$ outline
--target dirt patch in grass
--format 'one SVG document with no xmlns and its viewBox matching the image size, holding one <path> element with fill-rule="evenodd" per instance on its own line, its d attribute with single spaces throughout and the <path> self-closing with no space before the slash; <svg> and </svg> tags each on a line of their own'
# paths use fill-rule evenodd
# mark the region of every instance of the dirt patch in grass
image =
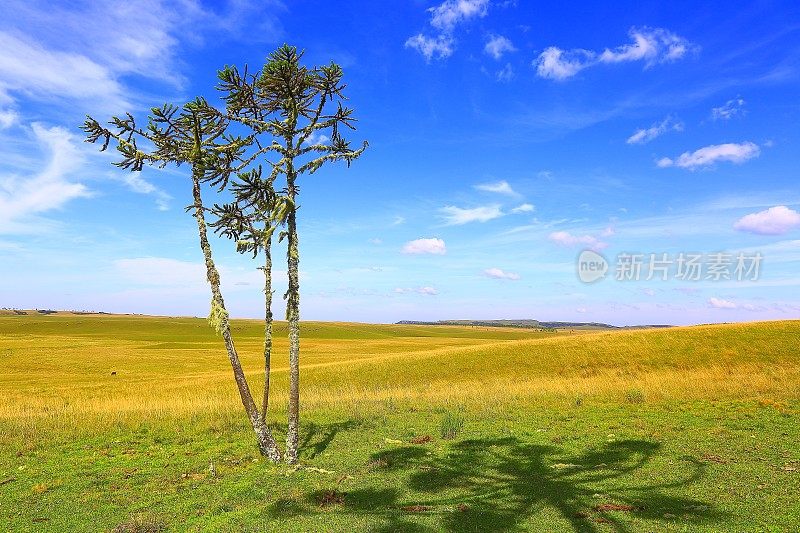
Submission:
<svg viewBox="0 0 800 533">
<path fill-rule="evenodd" d="M 429 435 L 423 435 L 412 438 L 410 441 L 410 443 L 418 445 L 421 445 L 432 442 L 433 438 Z"/>
</svg>

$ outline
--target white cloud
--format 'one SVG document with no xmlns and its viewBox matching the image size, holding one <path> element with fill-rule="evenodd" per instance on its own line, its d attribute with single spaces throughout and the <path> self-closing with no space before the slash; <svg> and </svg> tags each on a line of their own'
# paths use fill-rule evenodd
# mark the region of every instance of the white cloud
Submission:
<svg viewBox="0 0 800 533">
<path fill-rule="evenodd" d="M 18 119 L 18 114 L 14 110 L 10 109 L 4 110 L 0 109 L 0 130 L 8 128 L 17 123 Z"/>
<path fill-rule="evenodd" d="M 674 166 L 690 169 L 712 165 L 719 161 L 726 161 L 738 164 L 759 156 L 760 152 L 759 146 L 751 142 L 745 142 L 743 143 L 728 143 L 703 147 L 693 152 L 685 152 L 675 159 L 671 159 L 666 157 L 657 161 L 657 166 L 664 168 Z"/>
<path fill-rule="evenodd" d="M 427 9 L 431 14 L 431 25 L 436 28 L 444 32 L 450 32 L 454 29 L 456 25 L 475 17 L 481 18 L 486 16 L 488 11 L 489 0 L 447 0 L 438 6 Z"/>
<path fill-rule="evenodd" d="M 453 206 L 447 206 L 439 209 L 447 225 L 461 225 L 472 222 L 486 222 L 500 217 L 504 215 L 499 205 L 494 204 L 487 206 L 482 206 L 474 208 L 461 208 Z"/>
<path fill-rule="evenodd" d="M 401 216 L 397 216 L 396 215 L 392 223 L 393 226 L 400 225 L 404 224 L 406 220 L 405 217 Z"/>
<path fill-rule="evenodd" d="M 510 63 L 507 63 L 501 70 L 497 71 L 496 76 L 497 81 L 502 82 L 510 82 L 514 78 L 515 74 L 513 68 Z"/>
<path fill-rule="evenodd" d="M 512 213 L 516 214 L 530 212 L 534 212 L 535 208 L 532 204 L 526 203 L 524 203 L 512 209 L 511 210 Z"/>
<path fill-rule="evenodd" d="M 588 311 L 586 307 L 578 307 L 577 309 L 576 307 L 576 312 L 583 314 L 588 312 L 586 311 Z"/>
<path fill-rule="evenodd" d="M 447 0 L 441 4 L 428 9 L 431 14 L 430 26 L 440 31 L 436 37 L 425 36 L 422 32 L 409 38 L 405 41 L 405 47 L 417 50 L 428 62 L 434 58 L 444 59 L 452 55 L 455 48 L 455 41 L 452 35 L 456 26 L 470 19 L 484 17 L 488 13 L 489 0 Z"/>
<path fill-rule="evenodd" d="M 800 226 L 800 213 L 786 206 L 780 205 L 768 209 L 763 211 L 746 215 L 737 221 L 734 225 L 734 229 L 741 231 L 763 235 L 782 235 L 787 233 L 791 230 Z"/>
<path fill-rule="evenodd" d="M 405 47 L 417 50 L 420 53 L 429 61 L 436 56 L 441 59 L 449 57 L 454 52 L 454 41 L 451 37 L 444 35 L 440 35 L 434 38 L 426 36 L 420 33 L 407 39 L 405 43 Z"/>
<path fill-rule="evenodd" d="M 165 211 L 169 209 L 169 202 L 172 198 L 169 194 L 164 191 L 143 178 L 139 172 L 124 172 L 114 174 L 112 179 L 117 179 L 121 181 L 132 191 L 141 194 L 154 195 L 157 207 L 161 211 Z"/>
<path fill-rule="evenodd" d="M 744 115 L 746 112 L 744 108 L 745 100 L 739 97 L 729 100 L 723 105 L 719 107 L 713 107 L 711 115 L 713 120 L 728 120 L 737 116 Z"/>
<path fill-rule="evenodd" d="M 579 72 L 592 64 L 595 54 L 591 51 L 579 49 L 568 51 L 553 46 L 544 50 L 533 63 L 537 68 L 537 73 L 540 77 L 557 80 L 564 80 L 574 76 Z"/>
<path fill-rule="evenodd" d="M 519 196 L 512 188 L 508 182 L 503 180 L 497 182 L 475 185 L 474 188 L 482 191 L 501 194 L 512 196 Z"/>
<path fill-rule="evenodd" d="M 35 139 L 49 154 L 49 161 L 40 165 L 41 171 L 30 176 L 0 175 L 0 232 L 9 233 L 26 233 L 32 230 L 30 223 L 38 214 L 60 208 L 72 199 L 90 196 L 86 186 L 69 180 L 68 175 L 79 168 L 83 160 L 74 144 L 74 138 L 67 130 L 59 127 L 46 127 L 38 123 L 33 123 L 32 129 Z"/>
<path fill-rule="evenodd" d="M 708 304 L 712 307 L 718 309 L 736 309 L 737 305 L 733 302 L 729 300 L 727 300 L 720 298 L 712 297 L 708 299 Z"/>
<path fill-rule="evenodd" d="M 516 273 L 504 271 L 499 268 L 490 268 L 483 271 L 483 274 L 488 277 L 494 279 L 511 280 L 515 281 L 521 279 L 520 275 Z"/>
<path fill-rule="evenodd" d="M 485 53 L 491 56 L 496 60 L 502 59 L 503 55 L 508 52 L 513 52 L 517 50 L 509 39 L 503 36 L 491 34 L 484 48 Z"/>
<path fill-rule="evenodd" d="M 109 68 L 98 63 L 81 54 L 49 50 L 30 40 L 17 37 L 6 32 L 0 32 L 0 79 L 5 90 L 12 92 L 21 92 L 37 99 L 73 99 L 91 101 L 99 100 L 104 103 L 121 107 L 128 107 L 122 88 Z"/>
<path fill-rule="evenodd" d="M 682 58 L 693 46 L 685 39 L 667 30 L 660 28 L 644 28 L 630 28 L 629 35 L 633 41 L 633 43 L 620 46 L 613 50 L 607 49 L 599 56 L 599 61 L 605 63 L 614 63 L 630 61 L 645 61 L 646 68 L 656 63 L 672 61 Z"/>
<path fill-rule="evenodd" d="M 660 28 L 634 28 L 629 29 L 629 35 L 634 42 L 612 49 L 606 49 L 601 53 L 580 49 L 564 50 L 555 46 L 549 47 L 542 52 L 533 63 L 537 68 L 537 74 L 544 78 L 562 80 L 572 77 L 585 68 L 595 65 L 637 61 L 644 61 L 646 69 L 658 63 L 670 62 L 681 58 L 696 47 L 685 39 L 667 30 Z"/>
<path fill-rule="evenodd" d="M 582 246 L 597 251 L 607 248 L 608 244 L 591 235 L 581 235 L 583 236 L 573 235 L 566 231 L 558 231 L 551 233 L 548 237 L 548 239 L 556 244 L 567 247 Z"/>
<path fill-rule="evenodd" d="M 382 239 L 378 238 L 372 238 L 367 241 L 371 244 L 376 245 L 380 245 L 383 243 Z"/>
<path fill-rule="evenodd" d="M 625 141 L 629 144 L 644 144 L 660 136 L 669 131 L 677 131 L 679 132 L 683 130 L 683 123 L 675 121 L 669 116 L 659 123 L 654 124 L 650 127 L 645 129 L 639 129 Z"/>
<path fill-rule="evenodd" d="M 397 294 L 408 294 L 413 293 L 431 296 L 434 296 L 438 294 L 438 290 L 436 288 L 429 286 L 422 286 L 424 287 L 408 288 L 395 288 L 394 291 Z"/>
<path fill-rule="evenodd" d="M 437 238 L 422 238 L 407 242 L 403 247 L 402 253 L 414 255 L 423 254 L 444 255 L 446 252 L 445 242 L 441 239 Z"/>
</svg>

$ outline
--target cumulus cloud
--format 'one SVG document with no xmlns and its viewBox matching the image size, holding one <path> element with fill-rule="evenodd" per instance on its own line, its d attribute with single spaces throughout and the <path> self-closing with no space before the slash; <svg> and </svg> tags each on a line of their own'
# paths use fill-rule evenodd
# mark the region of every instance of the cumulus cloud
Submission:
<svg viewBox="0 0 800 533">
<path fill-rule="evenodd" d="M 737 309 L 737 304 L 729 300 L 724 299 L 715 297 L 710 297 L 708 303 L 712 308 L 721 309 Z"/>
<path fill-rule="evenodd" d="M 503 36 L 491 34 L 484 48 L 485 53 L 493 57 L 494 59 L 499 61 L 505 53 L 514 52 L 517 50 L 509 39 Z"/>
<path fill-rule="evenodd" d="M 461 208 L 453 206 L 447 206 L 439 209 L 447 225 L 461 225 L 473 222 L 486 222 L 500 217 L 504 215 L 499 205 L 494 204 L 487 206 L 481 206 L 474 208 Z"/>
<path fill-rule="evenodd" d="M 569 247 L 582 246 L 597 251 L 601 250 L 607 247 L 608 243 L 604 242 L 596 237 L 591 235 L 574 235 L 566 231 L 558 231 L 550 234 L 548 238 L 550 241 L 561 246 Z"/>
<path fill-rule="evenodd" d="M 440 5 L 427 9 L 431 14 L 431 25 L 440 30 L 446 32 L 451 32 L 455 26 L 472 18 L 481 18 L 486 16 L 488 11 L 489 0 L 447 0 Z"/>
<path fill-rule="evenodd" d="M 425 254 L 442 255 L 446 254 L 446 246 L 444 240 L 437 238 L 421 238 L 407 242 L 403 247 L 402 253 L 406 254 L 415 255 Z"/>
<path fill-rule="evenodd" d="M 501 181 L 490 183 L 475 185 L 474 188 L 478 190 L 500 194 L 512 196 L 518 196 L 518 193 L 515 192 L 507 181 L 501 179 Z"/>
<path fill-rule="evenodd" d="M 648 68 L 656 64 L 678 60 L 695 47 L 684 38 L 662 28 L 633 28 L 629 29 L 629 35 L 633 42 L 611 49 L 607 48 L 601 53 L 583 49 L 564 50 L 555 46 L 547 47 L 533 62 L 540 77 L 557 80 L 564 80 L 574 76 L 587 67 L 605 64 L 640 61 Z"/>
<path fill-rule="evenodd" d="M 49 160 L 45 163 L 38 165 L 42 170 L 27 176 L 0 175 L 0 232 L 9 233 L 26 233 L 32 230 L 31 221 L 39 214 L 59 208 L 73 199 L 90 196 L 89 191 L 84 185 L 70 180 L 69 175 L 80 167 L 83 160 L 76 147 L 73 135 L 63 128 L 57 127 L 48 127 L 35 122 L 31 127 L 35 139 L 49 155 Z"/>
<path fill-rule="evenodd" d="M 524 203 L 512 209 L 511 210 L 512 213 L 516 214 L 523 213 L 532 212 L 536 209 L 535 208 L 532 204 L 526 203 Z"/>
<path fill-rule="evenodd" d="M 578 49 L 566 51 L 554 46 L 544 50 L 533 63 L 537 69 L 537 73 L 540 77 L 557 80 L 564 80 L 574 76 L 583 69 L 591 65 L 594 60 L 595 54 L 589 50 Z"/>
<path fill-rule="evenodd" d="M 471 19 L 485 17 L 488 11 L 489 0 L 447 0 L 441 4 L 428 9 L 431 14 L 430 25 L 440 32 L 434 37 L 420 33 L 407 39 L 404 46 L 418 51 L 428 62 L 434 58 L 444 59 L 452 55 L 455 49 L 455 40 L 452 35 L 457 26 Z"/>
<path fill-rule="evenodd" d="M 430 296 L 434 296 L 438 294 L 438 290 L 436 288 L 429 286 L 421 286 L 423 287 L 409 288 L 395 288 L 394 291 L 397 294 L 411 294 L 415 293 Z"/>
<path fill-rule="evenodd" d="M 483 274 L 488 277 L 493 279 L 510 280 L 515 281 L 521 279 L 520 275 L 516 273 L 512 272 L 508 272 L 503 270 L 499 268 L 490 268 L 483 271 Z"/>
<path fill-rule="evenodd" d="M 654 124 L 650 127 L 645 129 L 641 128 L 635 131 L 626 141 L 629 144 L 644 144 L 651 141 L 669 131 L 675 131 L 680 132 L 684 128 L 683 123 L 674 121 L 671 117 L 667 116 L 663 121 Z"/>
<path fill-rule="evenodd" d="M 741 116 L 745 114 L 744 104 L 745 106 L 745 100 L 739 97 L 729 100 L 723 106 L 712 108 L 711 116 L 713 120 L 728 120 L 737 116 Z"/>
<path fill-rule="evenodd" d="M 748 160 L 759 156 L 761 152 L 757 144 L 750 142 L 742 143 L 728 143 L 703 147 L 693 152 L 686 152 L 674 159 L 665 157 L 657 160 L 657 166 L 663 168 L 675 166 L 681 168 L 692 169 L 710 166 L 717 162 L 731 162 L 736 164 L 740 164 Z"/>
<path fill-rule="evenodd" d="M 734 229 L 745 232 L 753 233 L 761 235 L 782 235 L 787 233 L 791 230 L 800 226 L 800 213 L 786 206 L 780 205 L 768 209 L 763 211 L 746 215 L 737 221 L 734 225 Z"/>
<path fill-rule="evenodd" d="M 440 35 L 436 37 L 429 37 L 420 33 L 409 38 L 405 43 L 405 47 L 417 50 L 421 54 L 429 61 L 435 57 L 441 59 L 449 57 L 454 52 L 454 40 L 450 37 L 446 35 Z"/>
</svg>

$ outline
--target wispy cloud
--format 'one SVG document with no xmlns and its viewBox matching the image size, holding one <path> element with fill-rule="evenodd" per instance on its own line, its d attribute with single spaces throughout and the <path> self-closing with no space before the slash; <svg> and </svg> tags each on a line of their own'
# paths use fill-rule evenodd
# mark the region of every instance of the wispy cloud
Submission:
<svg viewBox="0 0 800 533">
<path fill-rule="evenodd" d="M 405 244 L 402 249 L 402 253 L 410 255 L 420 255 L 424 254 L 443 255 L 446 253 L 446 246 L 444 241 L 439 238 L 422 238 L 410 241 Z"/>
<path fill-rule="evenodd" d="M 709 306 L 716 309 L 737 309 L 737 304 L 732 301 L 720 298 L 715 297 L 711 297 L 708 301 Z"/>
<path fill-rule="evenodd" d="M 433 296 L 438 295 L 438 291 L 435 287 L 429 286 L 420 286 L 422 287 L 403 288 L 399 287 L 394 289 L 395 294 L 419 294 L 429 296 Z"/>
<path fill-rule="evenodd" d="M 501 60 L 504 54 L 517 51 L 517 49 L 509 39 L 500 35 L 490 34 L 488 40 L 484 47 L 484 52 L 492 57 L 496 60 Z"/>
<path fill-rule="evenodd" d="M 170 195 L 160 188 L 143 178 L 139 172 L 125 172 L 123 173 L 114 173 L 112 179 L 117 179 L 121 181 L 132 191 L 141 194 L 151 195 L 155 197 L 156 204 L 159 210 L 164 211 L 169 210 L 169 202 L 172 198 Z"/>
<path fill-rule="evenodd" d="M 660 122 L 653 124 L 650 128 L 636 130 L 626 141 L 629 144 L 644 144 L 649 142 L 669 131 L 674 131 L 678 132 L 683 131 L 684 127 L 683 123 L 675 120 L 669 116 Z"/>
<path fill-rule="evenodd" d="M 592 235 L 574 235 L 566 231 L 558 231 L 550 234 L 548 237 L 550 241 L 561 246 L 568 247 L 582 246 L 597 251 L 601 250 L 607 247 L 607 243 Z"/>
<path fill-rule="evenodd" d="M 510 196 L 518 196 L 518 192 L 517 194 L 506 180 L 501 180 L 501 181 L 489 183 L 475 185 L 474 188 L 481 191 L 502 194 Z"/>
<path fill-rule="evenodd" d="M 800 227 L 800 213 L 786 206 L 780 205 L 768 209 L 763 211 L 746 215 L 737 221 L 734 225 L 734 229 L 745 232 L 753 233 L 761 235 L 782 235 L 787 233 L 791 230 Z"/>
<path fill-rule="evenodd" d="M 634 27 L 628 31 L 633 42 L 611 49 L 606 49 L 600 53 L 584 49 L 564 50 L 555 46 L 547 47 L 532 63 L 537 69 L 537 73 L 540 77 L 557 80 L 564 80 L 572 77 L 585 68 L 598 65 L 640 61 L 645 63 L 645 68 L 649 68 L 656 64 L 678 60 L 696 47 L 684 38 L 662 28 Z"/>
<path fill-rule="evenodd" d="M 711 114 L 712 120 L 728 120 L 738 116 L 742 116 L 747 113 L 744 108 L 745 100 L 738 96 L 737 98 L 729 100 L 722 106 L 712 108 Z"/>
<path fill-rule="evenodd" d="M 535 208 L 532 204 L 528 203 L 524 203 L 520 205 L 511 209 L 511 213 L 517 214 L 522 213 L 532 212 L 536 209 Z"/>
<path fill-rule="evenodd" d="M 502 82 L 509 82 L 514 79 L 515 75 L 513 68 L 509 62 L 503 68 L 496 72 L 496 77 L 497 81 Z"/>
<path fill-rule="evenodd" d="M 453 206 L 447 206 L 439 209 L 447 225 L 461 225 L 473 222 L 486 222 L 503 216 L 504 214 L 497 203 L 492 205 L 475 207 L 476 208 L 461 208 Z"/>
<path fill-rule="evenodd" d="M 0 130 L 9 128 L 18 122 L 19 117 L 17 113 L 12 109 L 0 109 Z"/>
<path fill-rule="evenodd" d="M 80 167 L 83 159 L 74 144 L 74 137 L 66 130 L 59 127 L 48 127 L 35 122 L 31 127 L 35 139 L 48 154 L 49 160 L 41 166 L 41 170 L 28 176 L 6 175 L 0 177 L 0 233 L 28 233 L 35 230 L 36 215 L 59 208 L 75 198 L 90 196 L 88 189 L 82 184 L 72 181 L 69 175 Z"/>
<path fill-rule="evenodd" d="M 657 166 L 663 168 L 675 166 L 681 168 L 692 169 L 710 166 L 717 162 L 730 162 L 738 164 L 759 156 L 760 152 L 759 146 L 751 142 L 746 142 L 742 143 L 728 143 L 703 147 L 693 152 L 686 152 L 674 159 L 667 158 L 667 157 L 657 160 Z"/>
<path fill-rule="evenodd" d="M 505 271 L 499 268 L 494 267 L 484 270 L 483 273 L 485 276 L 493 279 L 508 280 L 516 281 L 521 279 L 521 276 L 517 273 Z"/>
</svg>

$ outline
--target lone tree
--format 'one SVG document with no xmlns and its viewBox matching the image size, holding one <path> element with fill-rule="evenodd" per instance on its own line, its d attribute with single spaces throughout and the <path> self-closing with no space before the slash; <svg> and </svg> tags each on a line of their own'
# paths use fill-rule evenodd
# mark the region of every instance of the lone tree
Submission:
<svg viewBox="0 0 800 533">
<path fill-rule="evenodd" d="M 274 462 L 282 460 L 279 449 L 267 423 L 272 347 L 272 245 L 274 233 L 280 226 L 279 240 L 287 238 L 288 289 L 284 296 L 289 330 L 290 389 L 285 460 L 289 463 L 297 463 L 299 427 L 299 356 L 300 352 L 299 309 L 299 249 L 297 225 L 298 177 L 315 173 L 327 163 L 345 160 L 348 166 L 366 150 L 367 141 L 353 149 L 341 133 L 345 129 L 355 130 L 351 109 L 344 106 L 342 71 L 337 64 L 308 68 L 301 64 L 303 53 L 286 44 L 270 55 L 262 71 L 252 74 L 230 66 L 220 71 L 218 88 L 226 105 L 223 112 L 200 97 L 181 107 L 170 105 L 152 109 L 145 127 L 138 126 L 132 114 L 112 118 L 107 128 L 89 116 L 83 126 L 88 142 L 102 141 L 101 152 L 113 141 L 122 158 L 115 165 L 131 171 L 141 171 L 145 165 L 163 167 L 170 164 L 191 166 L 193 204 L 188 207 L 197 220 L 200 246 L 203 253 L 212 296 L 209 321 L 223 338 L 243 406 L 256 436 L 260 452 Z M 264 396 L 260 411 L 255 403 L 236 351 L 220 286 L 220 279 L 207 234 L 207 224 L 218 233 L 235 241 L 238 252 L 264 256 L 261 268 L 265 276 Z M 206 183 L 233 194 L 233 201 L 208 208 L 203 204 L 202 185 Z M 279 176 L 285 177 L 285 186 L 277 193 L 275 183 Z M 207 212 L 215 218 L 209 225 L 204 218 Z"/>
<path fill-rule="evenodd" d="M 299 192 L 297 181 L 301 175 L 314 173 L 327 163 L 345 160 L 348 166 L 367 148 L 367 142 L 354 149 L 341 133 L 346 129 L 354 130 L 353 110 L 343 105 L 345 100 L 342 68 L 334 63 L 324 66 L 306 67 L 301 62 L 304 53 L 286 44 L 270 54 L 261 72 L 251 74 L 245 69 L 241 72 L 235 67 L 227 67 L 219 72 L 219 86 L 226 104 L 226 118 L 247 127 L 259 148 L 257 154 L 272 170 L 271 176 L 285 176 L 286 231 L 280 234 L 287 239 L 287 266 L 289 281 L 285 296 L 289 335 L 290 387 L 285 461 L 291 464 L 297 462 L 299 427 L 299 377 L 300 331 L 299 243 L 297 225 L 297 196 Z"/>
<path fill-rule="evenodd" d="M 205 214 L 208 209 L 204 206 L 201 191 L 201 184 L 208 182 L 225 188 L 232 173 L 240 170 L 250 162 L 244 156 L 246 149 L 253 141 L 253 137 L 238 137 L 227 133 L 229 121 L 201 97 L 179 108 L 169 104 L 151 110 L 146 127 L 139 127 L 130 112 L 123 117 L 112 117 L 108 128 L 89 116 L 83 126 L 88 142 L 102 141 L 101 151 L 105 151 L 113 140 L 122 159 L 114 165 L 132 171 L 141 171 L 145 164 L 163 168 L 169 164 L 190 165 L 193 202 L 186 210 L 192 210 L 197 221 L 200 246 L 204 257 L 207 277 L 211 290 L 211 306 L 209 321 L 223 338 L 241 400 L 257 439 L 260 452 L 274 462 L 279 462 L 281 458 L 276 442 L 266 422 L 266 398 L 261 413 L 256 405 L 243 371 L 230 329 L 229 317 L 220 288 L 220 276 L 214 260 L 207 234 Z M 268 320 L 265 342 L 265 383 L 269 381 L 269 353 L 266 348 L 271 346 L 271 320 Z M 250 218 L 248 222 L 247 235 L 255 237 L 259 235 L 254 229 L 259 220 Z M 258 196 L 279 206 L 276 197 L 266 189 Z M 269 244 L 259 243 L 245 248 L 249 251 L 268 250 Z M 267 296 L 267 318 L 271 319 L 269 308 L 271 292 Z M 259 202 L 257 208 L 262 209 L 263 203 Z M 267 262 L 265 272 L 271 265 Z"/>
</svg>

